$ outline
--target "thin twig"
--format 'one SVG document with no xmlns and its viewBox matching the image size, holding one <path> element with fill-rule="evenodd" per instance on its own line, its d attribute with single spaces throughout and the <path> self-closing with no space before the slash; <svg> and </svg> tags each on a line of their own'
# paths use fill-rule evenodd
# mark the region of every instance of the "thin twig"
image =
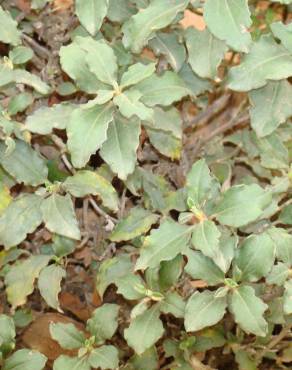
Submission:
<svg viewBox="0 0 292 370">
<path fill-rule="evenodd" d="M 256 355 L 256 360 L 260 362 L 261 360 L 265 355 L 268 352 L 276 347 L 278 343 L 280 343 L 291 331 L 292 325 L 288 325 L 284 327 L 283 328 L 279 334 L 275 336 L 274 337 L 266 347 Z"/>
<path fill-rule="evenodd" d="M 23 40 L 27 42 L 35 51 L 41 57 L 49 59 L 51 56 L 51 55 L 50 51 L 41 45 L 39 43 L 29 36 L 23 33 L 22 36 Z"/>
</svg>

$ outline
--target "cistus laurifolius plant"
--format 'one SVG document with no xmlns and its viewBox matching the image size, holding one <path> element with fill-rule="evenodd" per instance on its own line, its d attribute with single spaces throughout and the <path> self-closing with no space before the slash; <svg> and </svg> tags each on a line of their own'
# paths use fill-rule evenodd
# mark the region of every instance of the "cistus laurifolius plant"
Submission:
<svg viewBox="0 0 292 370">
<path fill-rule="evenodd" d="M 248 370 L 291 369 L 292 363 L 292 203 L 291 199 L 292 117 L 292 1 L 202 0 L 50 0 L 15 1 L 3 0 L 0 7 L 0 270 L 1 283 L 0 320 L 0 365 L 3 370 L 80 370 L 103 369 L 148 370 L 162 369 L 199 370 L 231 369 Z M 48 314 L 50 318 L 36 342 L 30 334 Z"/>
</svg>

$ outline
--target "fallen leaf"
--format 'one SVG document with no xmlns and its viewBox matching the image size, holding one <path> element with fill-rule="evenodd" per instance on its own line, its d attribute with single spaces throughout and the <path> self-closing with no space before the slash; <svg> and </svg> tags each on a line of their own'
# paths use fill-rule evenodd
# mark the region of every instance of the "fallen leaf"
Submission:
<svg viewBox="0 0 292 370">
<path fill-rule="evenodd" d="M 57 12 L 67 10 L 73 6 L 73 0 L 54 0 L 53 3 L 53 10 Z"/>
<path fill-rule="evenodd" d="M 68 311 L 72 313 L 82 321 L 86 321 L 90 318 L 92 311 L 87 305 L 82 302 L 78 296 L 73 294 L 69 292 L 61 292 L 59 296 L 60 305 L 62 309 Z"/>
<path fill-rule="evenodd" d="M 185 29 L 189 27 L 193 27 L 201 31 L 205 29 L 206 27 L 205 20 L 204 22 L 203 16 L 196 14 L 193 12 L 189 10 L 185 10 L 184 14 L 184 18 L 180 21 L 181 26 Z"/>
</svg>

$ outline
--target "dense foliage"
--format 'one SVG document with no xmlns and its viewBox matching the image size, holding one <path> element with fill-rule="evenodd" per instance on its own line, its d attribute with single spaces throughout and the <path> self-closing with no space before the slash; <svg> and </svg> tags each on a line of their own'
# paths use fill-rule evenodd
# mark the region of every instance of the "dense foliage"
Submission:
<svg viewBox="0 0 292 370">
<path fill-rule="evenodd" d="M 292 365 L 292 233 L 291 171 L 292 149 L 292 88 L 289 80 L 292 76 L 292 1 L 202 0 L 139 0 L 7 1 L 0 6 L 0 128 L 0 274 L 1 278 L 0 327 L 0 363 L 2 370 L 53 370 L 125 369 L 129 370 L 190 369 L 289 369 Z M 47 327 L 48 337 L 59 349 L 50 355 L 50 345 L 40 347 L 42 335 L 34 341 L 27 340 L 30 326 L 51 314 Z M 86 292 L 86 315 L 61 301 L 60 293 L 71 289 L 77 280 L 80 290 Z"/>
</svg>

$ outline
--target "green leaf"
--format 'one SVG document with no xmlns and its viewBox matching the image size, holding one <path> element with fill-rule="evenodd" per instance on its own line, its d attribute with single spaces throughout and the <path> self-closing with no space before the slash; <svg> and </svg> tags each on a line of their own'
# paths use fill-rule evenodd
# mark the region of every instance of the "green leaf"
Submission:
<svg viewBox="0 0 292 370">
<path fill-rule="evenodd" d="M 189 90 L 189 95 L 190 93 L 192 97 L 196 97 L 201 94 L 207 91 L 211 91 L 212 90 L 210 81 L 201 78 L 193 72 L 193 71 L 188 63 L 184 63 L 178 74 L 184 82 Z"/>
<path fill-rule="evenodd" d="M 134 170 L 136 162 L 136 151 L 139 145 L 140 127 L 140 122 L 135 117 L 131 119 L 126 119 L 119 115 L 116 115 L 109 127 L 107 140 L 103 144 L 100 153 L 105 162 L 109 165 L 113 172 L 117 173 L 118 177 L 124 181 L 130 173 L 131 174 Z"/>
<path fill-rule="evenodd" d="M 289 316 L 292 312 L 292 280 L 290 280 L 285 283 L 284 299 L 283 304 L 284 313 Z"/>
<path fill-rule="evenodd" d="M 114 97 L 113 101 L 119 108 L 120 113 L 127 118 L 130 118 L 135 115 L 142 120 L 148 121 L 152 119 L 153 114 L 153 110 L 147 107 L 142 103 L 141 103 L 140 99 L 142 95 L 138 90 L 129 90 Z"/>
<path fill-rule="evenodd" d="M 68 148 L 70 152 L 73 165 L 78 168 L 84 167 L 89 160 L 91 155 L 97 151 L 105 141 L 107 137 L 108 126 L 113 118 L 113 105 L 111 103 L 104 105 L 95 105 L 89 108 L 85 106 L 82 106 L 74 111 L 68 124 L 67 130 L 68 140 Z"/>
<path fill-rule="evenodd" d="M 134 370 L 157 370 L 159 367 L 158 359 L 158 355 L 155 346 L 153 346 L 142 354 L 140 355 L 135 354 L 129 361 L 130 363 L 134 368 Z M 132 368 L 129 369 L 132 370 Z"/>
<path fill-rule="evenodd" d="M 51 107 L 42 107 L 38 109 L 28 116 L 25 123 L 25 128 L 31 132 L 40 134 L 45 135 L 52 133 L 53 129 L 65 129 L 68 122 L 72 113 L 76 107 L 75 105 L 63 103 L 64 104 L 57 104 Z"/>
<path fill-rule="evenodd" d="M 161 265 L 159 271 L 159 284 L 161 288 L 161 289 L 166 290 L 170 289 L 172 286 L 176 285 L 181 274 L 183 269 L 183 260 L 184 260 L 182 255 L 178 255 L 173 259 L 169 261 L 165 261 L 161 262 Z"/>
<path fill-rule="evenodd" d="M 73 79 L 80 88 L 82 90 L 89 93 L 95 93 L 101 88 L 100 83 L 94 74 L 90 71 L 85 59 L 86 55 L 86 51 L 82 49 L 80 45 L 74 42 L 67 46 L 62 46 L 59 53 L 60 57 L 60 62 L 63 70 Z"/>
<path fill-rule="evenodd" d="M 126 48 L 130 48 L 133 53 L 140 53 L 142 49 L 150 39 L 154 37 L 156 31 L 167 26 L 176 18 L 177 14 L 183 11 L 188 4 L 188 0 L 154 0 L 146 9 L 142 9 L 135 15 L 125 22 L 122 29 L 124 35 L 123 42 Z"/>
<path fill-rule="evenodd" d="M 265 86 L 269 80 L 280 80 L 288 77 L 292 75 L 292 57 L 289 51 L 280 45 L 276 43 L 270 35 L 263 35 L 259 41 L 253 43 L 250 52 L 245 56 L 244 56 L 240 65 L 232 68 L 229 72 L 228 81 L 228 86 L 231 90 L 240 91 L 247 91 Z"/>
<path fill-rule="evenodd" d="M 96 76 L 98 80 L 106 84 L 116 87 L 117 83 L 117 59 L 112 48 L 106 43 L 102 40 L 97 41 L 89 38 L 79 38 L 80 42 L 80 45 L 87 53 L 85 58 L 91 72 Z"/>
<path fill-rule="evenodd" d="M 254 90 L 249 93 L 249 97 L 252 107 L 250 110 L 251 124 L 253 128 L 259 137 L 262 137 L 270 134 L 277 129 L 278 126 L 286 121 L 292 114 L 292 105 L 289 97 L 292 97 L 292 88 L 286 80 L 284 80 L 277 82 L 270 82 L 263 88 Z"/>
<path fill-rule="evenodd" d="M 119 306 L 115 304 L 111 304 L 105 303 L 94 311 L 91 318 L 87 322 L 87 329 L 95 338 L 97 344 L 101 344 L 112 337 L 116 331 L 118 326 L 118 318 Z"/>
<path fill-rule="evenodd" d="M 190 91 L 183 80 L 175 73 L 170 71 L 166 71 L 163 75 L 159 76 L 155 74 L 149 77 L 135 86 L 135 89 L 139 90 L 142 94 L 141 101 L 145 104 L 151 107 L 158 105 L 166 106 L 171 104 L 190 94 Z"/>
<path fill-rule="evenodd" d="M 12 62 L 14 64 L 23 64 L 33 58 L 34 54 L 33 50 L 31 48 L 24 46 L 20 46 L 16 47 L 9 52 L 9 58 Z"/>
<path fill-rule="evenodd" d="M 188 190 L 188 195 L 192 200 L 195 203 L 196 207 L 200 208 L 209 196 L 212 185 L 212 178 L 210 174 L 210 171 L 204 159 L 201 159 L 194 163 L 192 167 L 187 176 L 186 182 L 187 192 Z"/>
<path fill-rule="evenodd" d="M 146 237 L 138 259 L 136 263 L 135 270 L 144 270 L 149 267 L 157 267 L 163 261 L 167 261 L 171 260 L 179 254 L 186 250 L 188 246 L 190 237 L 190 227 L 176 223 L 169 219 L 167 219 L 162 223 L 158 229 L 152 231 L 150 235 Z"/>
<path fill-rule="evenodd" d="M 188 257 L 188 262 L 184 269 L 192 278 L 197 279 L 201 279 L 207 282 L 209 286 L 221 284 L 224 280 L 224 274 L 214 262 L 209 258 L 205 256 L 200 252 L 190 250 L 186 253 L 187 259 Z"/>
<path fill-rule="evenodd" d="M 6 292 L 7 294 L 8 300 L 13 307 L 17 307 L 22 305 L 26 303 L 26 297 L 32 293 L 34 289 L 34 281 L 39 275 L 42 269 L 50 262 L 51 256 L 41 255 L 36 255 L 30 257 L 24 261 L 18 264 L 13 265 L 8 272 L 5 277 Z"/>
<path fill-rule="evenodd" d="M 112 90 L 98 90 L 97 92 L 98 96 L 93 100 L 98 104 L 104 104 L 108 102 L 112 99 L 114 95 L 114 91 Z"/>
<path fill-rule="evenodd" d="M 147 129 L 147 133 L 149 137 L 149 139 L 151 143 L 159 152 L 167 157 L 171 158 L 172 160 L 179 159 L 181 155 L 182 145 L 182 140 L 176 137 L 171 133 L 170 132 L 153 129 L 149 127 Z"/>
<path fill-rule="evenodd" d="M 101 265 L 98 272 L 96 282 L 96 288 L 100 296 L 102 297 L 105 291 L 109 285 L 114 283 L 123 277 L 129 274 L 133 271 L 133 266 L 129 254 L 123 254 L 104 261 Z"/>
<path fill-rule="evenodd" d="M 18 182 L 22 182 L 26 185 L 31 185 L 36 186 L 42 184 L 46 181 L 48 173 L 48 169 L 43 158 L 29 145 L 23 141 L 19 140 L 15 140 L 15 147 L 12 152 L 6 153 L 5 146 L 2 142 L 0 148 L 0 162 L 6 171 L 15 178 Z"/>
<path fill-rule="evenodd" d="M 187 332 L 194 331 L 198 331 L 206 327 L 214 325 L 222 319 L 225 313 L 227 305 L 227 297 L 216 297 L 216 292 L 207 290 L 206 290 L 201 293 L 196 292 L 190 297 L 186 305 L 185 312 L 185 320 L 184 324 Z"/>
<path fill-rule="evenodd" d="M 258 336 L 265 336 L 267 333 L 268 325 L 263 316 L 264 311 L 266 311 L 268 307 L 263 301 L 256 296 L 253 288 L 249 286 L 241 286 L 232 292 L 231 299 L 229 304 L 229 308 L 234 316 L 236 322 L 242 329 L 248 333 L 252 333 Z"/>
<path fill-rule="evenodd" d="M 23 241 L 26 238 L 27 234 L 32 233 L 42 222 L 42 215 L 40 211 L 41 198 L 34 194 L 26 194 L 24 193 L 9 204 L 9 205 L 5 210 L 0 220 L 0 243 L 5 246 L 6 249 L 17 245 Z"/>
<path fill-rule="evenodd" d="M 43 215 L 43 219 L 46 226 L 51 232 L 66 236 L 66 237 L 79 240 L 80 238 L 80 233 L 74 210 L 73 204 L 71 198 L 68 194 L 64 196 L 54 193 L 44 200 L 41 205 L 41 210 Z"/>
<path fill-rule="evenodd" d="M 2 370 L 41 370 L 45 367 L 47 360 L 46 356 L 36 351 L 32 350 L 25 349 L 21 349 L 12 354 L 9 358 L 5 360 Z"/>
<path fill-rule="evenodd" d="M 251 41 L 251 36 L 248 30 L 252 23 L 250 16 L 250 13 L 247 0 L 238 0 L 235 2 L 232 0 L 206 0 L 204 7 L 204 19 L 211 32 L 218 38 L 226 41 L 226 43 L 236 51 L 248 52 Z"/>
<path fill-rule="evenodd" d="M 28 72 L 23 69 L 13 69 L 6 63 L 0 61 L 0 87 L 8 85 L 13 83 L 17 83 L 27 85 L 33 87 L 37 91 L 42 94 L 48 94 L 50 91 L 50 87 L 45 83 L 36 75 Z"/>
<path fill-rule="evenodd" d="M 271 194 L 256 184 L 246 185 L 243 184 L 234 186 L 225 191 L 215 210 L 216 217 L 219 222 L 227 226 L 240 227 L 248 224 L 260 217 L 264 210 L 269 204 L 271 200 Z"/>
<path fill-rule="evenodd" d="M 178 293 L 174 292 L 169 292 L 162 301 L 160 307 L 161 311 L 166 314 L 171 314 L 177 318 L 184 318 L 185 311 L 185 307 L 186 305 L 183 299 Z"/>
<path fill-rule="evenodd" d="M 275 256 L 275 246 L 271 238 L 268 233 L 264 233 L 257 235 L 252 235 L 245 239 L 242 245 L 238 250 L 238 253 L 235 260 L 236 266 L 240 269 L 242 274 L 241 279 L 253 282 L 256 281 L 265 276 L 269 273 L 273 265 Z"/>
<path fill-rule="evenodd" d="M 268 228 L 267 232 L 270 237 L 273 241 L 275 245 L 275 252 L 278 260 L 282 261 L 288 265 L 292 265 L 292 235 L 288 233 L 285 229 L 273 227 L 269 229 Z"/>
<path fill-rule="evenodd" d="M 138 83 L 151 76 L 155 71 L 155 63 L 150 63 L 147 65 L 145 65 L 141 63 L 136 63 L 132 65 L 131 65 L 126 72 L 122 75 L 120 83 L 120 87 L 123 89 L 132 85 L 134 85 Z"/>
<path fill-rule="evenodd" d="M 16 115 L 17 113 L 25 111 L 33 102 L 34 99 L 31 93 L 23 92 L 25 93 L 21 93 L 15 96 L 10 99 L 8 107 L 8 111 L 9 115 Z"/>
<path fill-rule="evenodd" d="M 17 45 L 21 43 L 21 33 L 17 28 L 17 22 L 12 18 L 10 13 L 8 11 L 4 11 L 2 7 L 0 5 L 0 41 L 4 43 L 12 44 L 13 45 Z"/>
<path fill-rule="evenodd" d="M 253 138 L 259 150 L 260 157 L 261 161 L 261 165 L 266 168 L 275 169 L 287 169 L 289 164 L 288 153 L 287 149 L 283 143 L 280 137 L 275 132 L 271 134 L 262 138 Z"/>
<path fill-rule="evenodd" d="M 49 330 L 50 330 L 50 334 L 53 339 L 59 343 L 62 348 L 70 350 L 75 349 L 81 348 L 85 341 L 85 335 L 81 331 L 77 329 L 75 325 L 71 323 L 67 324 L 61 323 L 57 323 L 51 322 Z"/>
<path fill-rule="evenodd" d="M 279 21 L 280 22 L 275 22 L 270 25 L 271 30 L 275 37 L 279 39 L 283 45 L 288 51 L 292 52 L 292 26 L 289 22 L 289 24 L 283 24 L 283 23 Z"/>
<path fill-rule="evenodd" d="M 292 225 L 292 205 L 287 205 L 289 206 L 284 207 L 281 212 L 279 216 L 279 222 L 280 220 L 282 224 L 283 223 L 287 225 Z"/>
<path fill-rule="evenodd" d="M 62 311 L 59 305 L 58 299 L 58 295 L 61 290 L 61 280 L 66 277 L 66 272 L 61 266 L 54 264 L 46 267 L 40 272 L 38 283 L 38 287 L 42 296 L 48 305 L 53 308 L 61 312 Z"/>
<path fill-rule="evenodd" d="M 289 276 L 289 269 L 287 265 L 283 263 L 279 262 L 277 264 L 273 266 L 271 271 L 270 272 L 267 276 L 266 281 L 269 284 L 275 284 L 281 286 L 285 283 Z"/>
<path fill-rule="evenodd" d="M 131 17 L 135 12 L 135 8 L 131 6 L 133 4 L 128 0 L 109 0 L 109 6 L 107 16 L 107 18 L 113 22 L 123 22 Z"/>
<path fill-rule="evenodd" d="M 237 362 L 239 366 L 239 370 L 258 370 L 257 364 L 256 361 L 251 358 L 251 354 L 248 352 L 240 349 L 236 351 L 235 356 L 236 362 Z"/>
<path fill-rule="evenodd" d="M 92 171 L 83 170 L 76 172 L 73 176 L 67 177 L 62 186 L 66 191 L 70 192 L 73 196 L 78 197 L 83 197 L 90 194 L 99 196 L 106 207 L 116 212 L 118 209 L 119 203 L 118 196 L 115 189 L 108 180 L 97 173 Z"/>
<path fill-rule="evenodd" d="M 141 292 L 141 287 L 143 287 L 146 292 L 146 288 L 144 288 L 144 283 L 141 277 L 138 275 L 131 273 L 126 274 L 128 275 L 123 276 L 118 279 L 115 280 L 115 284 L 117 287 L 117 293 L 122 294 L 125 299 L 130 300 L 135 300 L 140 299 L 146 297 L 144 296 L 146 295 Z"/>
<path fill-rule="evenodd" d="M 159 32 L 151 41 L 150 39 L 149 45 L 157 56 L 163 55 L 176 73 L 180 70 L 186 58 L 186 51 L 184 45 L 178 42 L 178 38 L 176 34 L 172 33 L 165 33 Z"/>
<path fill-rule="evenodd" d="M 119 364 L 118 351 L 114 346 L 110 345 L 105 345 L 98 348 L 93 349 L 90 354 L 88 358 L 88 361 L 91 366 L 95 368 L 106 369 L 117 369 Z"/>
<path fill-rule="evenodd" d="M 137 354 L 141 354 L 154 345 L 159 338 L 163 335 L 164 329 L 161 320 L 159 319 L 160 313 L 159 309 L 159 305 L 154 305 L 149 309 L 145 311 L 140 315 L 138 315 L 135 319 L 131 321 L 129 328 L 125 329 L 124 336 L 129 346 L 133 348 Z"/>
<path fill-rule="evenodd" d="M 0 314 L 0 350 L 2 353 L 2 347 L 6 347 L 7 345 L 9 349 L 9 346 L 14 347 L 15 336 L 16 336 L 15 326 L 14 322 L 12 318 L 6 315 L 2 314 Z"/>
<path fill-rule="evenodd" d="M 75 357 L 71 357 L 64 355 L 60 355 L 54 362 L 53 370 L 91 370 L 91 367 L 88 361 L 88 357 L 80 357 L 82 358 Z"/>
<path fill-rule="evenodd" d="M 217 77 L 217 69 L 222 60 L 227 49 L 225 42 L 223 42 L 215 37 L 206 29 L 203 31 L 199 31 L 194 28 L 188 28 L 185 34 L 186 44 L 189 56 L 188 61 L 192 68 L 194 72 L 203 78 L 207 78 L 214 79 Z M 197 51 L 200 50 L 200 53 Z"/>
<path fill-rule="evenodd" d="M 192 235 L 192 243 L 194 247 L 202 252 L 203 254 L 212 259 L 216 258 L 220 252 L 219 249 L 219 239 L 221 234 L 215 223 L 209 220 L 204 220 L 195 226 Z"/>
<path fill-rule="evenodd" d="M 102 24 L 103 20 L 107 13 L 109 0 L 91 0 L 87 1 L 86 6 L 84 6 L 84 2 L 81 0 L 76 0 L 75 5 L 76 9 L 76 13 L 83 27 L 93 36 L 95 36 L 99 30 Z"/>
<path fill-rule="evenodd" d="M 116 242 L 124 241 L 133 239 L 147 232 L 150 228 L 152 224 L 156 223 L 158 216 L 149 211 L 139 207 L 136 207 L 131 209 L 127 217 L 124 218 L 118 222 L 110 236 L 110 240 Z"/>
</svg>

